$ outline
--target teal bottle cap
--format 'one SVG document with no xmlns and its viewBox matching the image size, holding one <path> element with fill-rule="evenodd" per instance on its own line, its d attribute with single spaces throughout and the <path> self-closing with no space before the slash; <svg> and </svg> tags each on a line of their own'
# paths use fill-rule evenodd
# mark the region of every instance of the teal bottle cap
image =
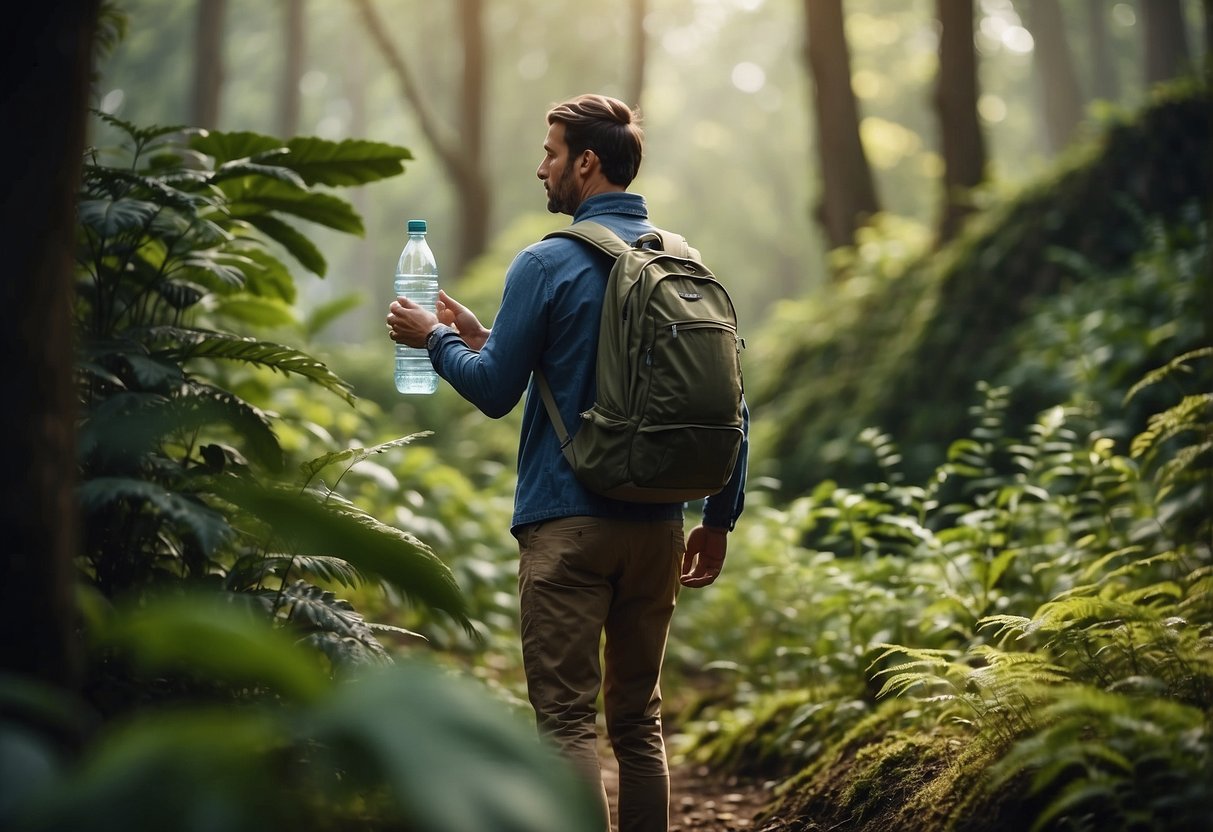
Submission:
<svg viewBox="0 0 1213 832">
<path fill-rule="evenodd" d="M 426 220 L 409 220 L 407 224 L 407 229 L 409 233 L 423 233 L 427 231 L 427 224 Z"/>
</svg>

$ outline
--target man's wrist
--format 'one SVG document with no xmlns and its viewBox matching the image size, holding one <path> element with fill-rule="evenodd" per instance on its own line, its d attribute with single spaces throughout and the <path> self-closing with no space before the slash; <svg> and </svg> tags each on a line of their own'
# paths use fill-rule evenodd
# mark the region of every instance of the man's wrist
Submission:
<svg viewBox="0 0 1213 832">
<path fill-rule="evenodd" d="M 428 352 L 432 352 L 437 345 L 439 341 L 446 332 L 453 331 L 450 327 L 440 323 L 436 323 L 427 334 L 425 341 L 425 348 Z"/>
</svg>

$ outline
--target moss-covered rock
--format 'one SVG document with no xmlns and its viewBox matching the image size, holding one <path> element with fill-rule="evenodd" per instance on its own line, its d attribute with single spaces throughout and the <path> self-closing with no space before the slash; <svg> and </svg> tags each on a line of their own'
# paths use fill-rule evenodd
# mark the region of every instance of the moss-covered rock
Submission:
<svg viewBox="0 0 1213 832">
<path fill-rule="evenodd" d="M 826 477 L 850 483 L 868 474 L 855 455 L 853 439 L 863 427 L 875 425 L 892 434 L 903 450 L 910 475 L 922 474 L 940 462 L 946 441 L 963 433 L 976 382 L 1001 374 L 1016 361 L 1011 332 L 1030 312 L 1034 303 L 1083 278 L 1057 259 L 1058 250 L 1073 252 L 1091 266 L 1088 277 L 1124 269 L 1147 241 L 1143 217 L 1171 220 L 1194 204 L 1208 222 L 1213 179 L 1212 96 L 1207 88 L 1186 84 L 1159 90 L 1153 103 L 1134 118 L 1111 126 L 1097 139 L 1070 152 L 1051 176 L 1024 190 L 1018 197 L 976 216 L 956 242 L 892 275 L 862 275 L 832 287 L 785 314 L 775 342 L 759 357 L 748 394 L 787 493 L 800 493 Z M 1011 415 L 1026 424 L 1043 404 L 1028 390 L 1017 390 Z"/>
</svg>

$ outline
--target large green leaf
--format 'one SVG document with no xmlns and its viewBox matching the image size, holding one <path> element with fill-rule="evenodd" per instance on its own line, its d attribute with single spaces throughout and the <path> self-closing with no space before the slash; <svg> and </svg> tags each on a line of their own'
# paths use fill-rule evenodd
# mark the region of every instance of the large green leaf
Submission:
<svg viewBox="0 0 1213 832">
<path fill-rule="evenodd" d="M 294 313 L 293 307 L 279 299 L 260 297 L 247 293 L 242 293 L 215 299 L 213 310 L 215 314 L 224 316 L 225 318 L 259 328 L 273 329 L 298 326 L 299 322 Z"/>
<path fill-rule="evenodd" d="M 284 165 L 298 172 L 309 185 L 350 186 L 364 184 L 400 174 L 404 170 L 402 162 L 413 158 L 410 151 L 402 147 L 370 141 L 354 139 L 335 142 L 313 137 L 295 137 L 288 142 L 289 153 L 283 157 L 276 158 L 273 163 Z"/>
<path fill-rule="evenodd" d="M 327 270 L 327 264 L 319 249 L 313 242 L 291 225 L 272 215 L 258 213 L 244 216 L 245 221 L 270 238 L 281 245 L 306 268 L 323 278 Z"/>
<path fill-rule="evenodd" d="M 315 701 L 329 686 L 315 662 L 292 646 L 290 638 L 271 627 L 262 614 L 254 610 L 243 596 L 205 595 L 149 602 L 144 608 L 123 612 L 104 627 L 101 635 L 105 642 L 123 647 L 138 666 L 154 672 L 187 670 L 204 678 L 222 680 L 238 686 L 268 686 L 298 701 Z"/>
<path fill-rule="evenodd" d="M 161 484 L 127 477 L 99 477 L 82 482 L 78 492 L 81 506 L 86 514 L 113 510 L 115 503 L 146 505 L 175 525 L 179 534 L 190 534 L 209 557 L 231 536 L 232 530 L 224 516 L 190 496 L 169 491 Z"/>
<path fill-rule="evenodd" d="M 309 337 L 315 337 L 344 314 L 357 308 L 365 302 L 365 295 L 356 292 L 343 295 L 316 306 L 307 314 L 303 323 L 304 328 Z"/>
<path fill-rule="evenodd" d="M 262 157 L 285 148 L 285 143 L 276 138 L 247 131 L 238 131 L 228 132 L 209 130 L 201 130 L 191 135 L 188 146 L 192 149 L 215 159 L 217 169 L 229 162 L 256 157 Z"/>
<path fill-rule="evenodd" d="M 129 198 L 110 199 L 106 198 L 80 200 L 78 207 L 78 215 L 81 222 L 103 237 L 112 237 L 129 231 L 143 231 L 162 208 L 159 204 L 144 200 Z"/>
<path fill-rule="evenodd" d="M 254 265 L 246 270 L 246 290 L 256 295 L 278 299 L 293 304 L 297 297 L 296 285 L 290 271 L 282 261 L 270 254 L 262 248 L 244 248 L 241 254 Z"/>
<path fill-rule="evenodd" d="M 226 180 L 245 177 L 264 177 L 284 183 L 292 188 L 305 189 L 306 185 L 298 173 L 286 167 L 274 164 L 262 164 L 243 159 L 223 164 L 209 179 L 209 183 L 216 184 Z"/>
<path fill-rule="evenodd" d="M 282 467 L 282 451 L 264 413 L 227 391 L 197 382 L 188 382 L 177 386 L 172 395 L 124 392 L 106 397 L 90 412 L 80 431 L 79 450 L 81 457 L 102 470 L 129 470 L 142 465 L 142 457 L 153 450 L 167 437 L 185 434 L 192 445 L 199 431 L 222 424 L 235 431 L 244 443 L 241 449 L 246 455 L 274 472 Z"/>
<path fill-rule="evenodd" d="M 118 832 L 122 830 L 178 830 L 182 832 L 221 828 L 225 832 L 261 832 L 281 826 L 284 817 L 294 808 L 284 795 L 289 788 L 271 763 L 288 747 L 290 739 L 279 715 L 270 710 L 211 706 L 141 712 L 134 720 L 115 721 L 89 745 L 85 759 L 63 781 L 38 793 L 20 795 L 26 815 L 18 828 L 43 832 Z"/>
<path fill-rule="evenodd" d="M 293 554 L 335 556 L 348 561 L 364 574 L 374 575 L 390 583 L 407 596 L 449 615 L 471 632 L 465 600 L 448 566 L 439 559 L 430 548 L 411 535 L 366 516 L 356 517 L 333 503 L 322 503 L 310 496 L 291 491 L 226 481 L 219 486 L 221 495 L 233 505 L 257 518 L 275 536 L 268 548 Z"/>
<path fill-rule="evenodd" d="M 409 814 L 410 828 L 430 832 L 582 832 L 601 829 L 593 797 L 568 764 L 535 737 L 532 726 L 470 679 L 458 677 L 426 664 L 410 661 L 370 673 L 312 711 L 306 732 L 334 754 L 334 769 L 370 767 L 380 776 L 397 803 Z"/>
<path fill-rule="evenodd" d="M 184 395 L 174 399 L 175 410 L 178 415 L 178 427 L 192 432 L 221 422 L 236 431 L 244 443 L 241 448 L 246 455 L 272 471 L 280 471 L 283 465 L 283 453 L 266 414 L 229 391 L 194 381 Z"/>
<path fill-rule="evenodd" d="M 228 197 L 227 213 L 233 218 L 247 220 L 254 216 L 268 212 L 278 212 L 290 215 L 340 231 L 361 236 L 364 232 L 362 220 L 349 203 L 339 198 L 326 194 L 295 189 L 281 183 L 262 179 L 242 178 L 223 182 L 219 186 Z"/>
</svg>

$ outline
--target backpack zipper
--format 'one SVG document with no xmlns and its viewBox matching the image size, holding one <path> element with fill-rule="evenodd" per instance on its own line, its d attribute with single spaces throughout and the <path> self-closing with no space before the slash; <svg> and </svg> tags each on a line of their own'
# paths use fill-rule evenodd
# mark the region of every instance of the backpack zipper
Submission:
<svg viewBox="0 0 1213 832">
<path fill-rule="evenodd" d="M 715 321 L 684 321 L 680 322 L 675 322 L 668 325 L 672 338 L 677 339 L 679 336 L 679 327 L 681 326 L 684 332 L 688 330 L 705 328 L 718 329 L 722 329 L 726 331 L 735 333 L 735 328 L 725 322 Z"/>
</svg>

